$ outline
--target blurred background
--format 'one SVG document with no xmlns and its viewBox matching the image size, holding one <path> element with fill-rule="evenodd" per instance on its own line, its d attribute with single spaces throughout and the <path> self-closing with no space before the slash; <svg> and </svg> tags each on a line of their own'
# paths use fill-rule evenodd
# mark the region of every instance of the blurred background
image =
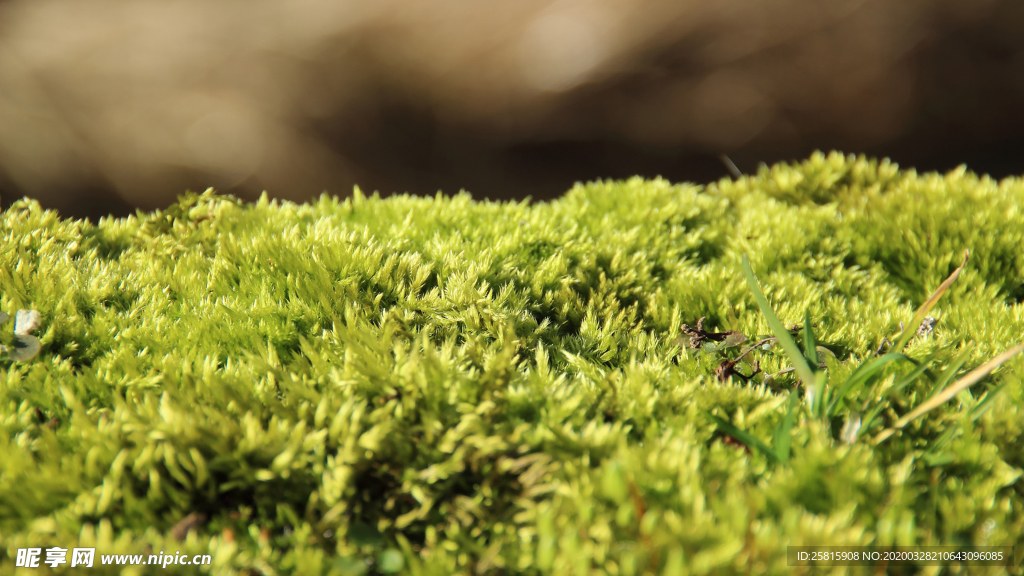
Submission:
<svg viewBox="0 0 1024 576">
<path fill-rule="evenodd" d="M 1018 0 L 580 0 L 536 1 L 406 0 L 0 0 L 0 201 L 4 207 L 26 194 L 67 216 L 93 218 L 164 207 L 187 189 L 199 191 L 211 186 L 250 200 L 266 189 L 271 196 L 303 202 L 326 191 L 344 198 L 356 183 L 366 192 L 431 194 L 465 189 L 478 198 L 554 198 L 579 180 L 659 175 L 674 181 L 708 182 L 730 174 L 718 155 L 727 153 L 742 172 L 754 172 L 760 162 L 801 159 L 817 148 L 889 157 L 904 167 L 943 171 L 961 164 L 996 177 L 1024 174 L 1024 4 Z"/>
</svg>

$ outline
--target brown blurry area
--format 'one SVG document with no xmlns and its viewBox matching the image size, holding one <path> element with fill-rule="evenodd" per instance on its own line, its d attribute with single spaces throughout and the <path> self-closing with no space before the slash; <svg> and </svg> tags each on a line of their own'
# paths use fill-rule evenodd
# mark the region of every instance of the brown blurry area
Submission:
<svg viewBox="0 0 1024 576">
<path fill-rule="evenodd" d="M 430 194 L 468 189 L 476 198 L 552 198 L 580 180 L 640 175 L 706 183 L 729 174 L 717 156 L 725 152 L 747 173 L 760 163 L 802 158 L 818 148 L 890 157 L 904 166 L 943 171 L 961 163 L 997 177 L 1024 172 L 1024 5 L 1016 0 L 717 0 L 401 1 L 257 0 L 0 0 L 0 196 L 4 205 L 26 194 L 68 216 L 91 217 L 164 207 L 187 189 L 215 188 L 251 200 L 265 189 L 273 197 L 303 201 L 325 192 L 346 197 L 356 183 L 366 191 Z"/>
</svg>

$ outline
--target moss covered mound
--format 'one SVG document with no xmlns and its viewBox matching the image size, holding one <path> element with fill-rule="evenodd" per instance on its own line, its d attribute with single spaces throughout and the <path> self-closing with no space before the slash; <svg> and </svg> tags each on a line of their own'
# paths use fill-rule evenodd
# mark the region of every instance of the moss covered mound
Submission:
<svg viewBox="0 0 1024 576">
<path fill-rule="evenodd" d="M 18 201 L 0 216 L 0 308 L 13 318 L 18 309 L 39 310 L 41 351 L 30 361 L 0 360 L 0 573 L 13 573 L 17 548 L 96 547 L 95 573 L 120 574 L 125 566 L 100 566 L 100 554 L 210 554 L 211 566 L 168 566 L 173 573 L 254 574 L 789 574 L 788 545 L 1024 545 L 1024 394 L 1019 357 L 878 445 L 865 441 L 931 394 L 935 381 L 924 378 L 892 395 L 870 431 L 851 444 L 799 411 L 792 427 L 791 458 L 780 465 L 723 432 L 704 411 L 768 443 L 786 413 L 787 398 L 803 389 L 794 373 L 761 380 L 791 365 L 783 350 L 757 348 L 758 376 L 720 379 L 715 371 L 739 349 L 692 349 L 684 333 L 704 317 L 703 328 L 756 336 L 772 334 L 741 271 L 745 254 L 773 308 L 785 324 L 802 324 L 808 309 L 834 379 L 849 373 L 893 337 L 970 249 L 971 261 L 934 310 L 934 328 L 909 342 L 908 357 L 933 357 L 936 373 L 963 359 L 960 375 L 1024 340 L 1024 181 L 983 179 L 963 169 L 944 175 L 900 171 L 893 163 L 832 154 L 705 186 L 636 179 L 578 185 L 555 203 L 477 203 L 468 196 L 321 199 L 315 204 L 243 203 L 210 193 L 186 196 L 165 211 L 98 222 L 64 220 L 29 201 Z M 894 362 L 881 375 L 879 391 L 908 369 Z M 15 335 L 6 323 L 0 341 L 10 346 Z M 166 573 L 149 565 L 137 573 Z"/>
</svg>

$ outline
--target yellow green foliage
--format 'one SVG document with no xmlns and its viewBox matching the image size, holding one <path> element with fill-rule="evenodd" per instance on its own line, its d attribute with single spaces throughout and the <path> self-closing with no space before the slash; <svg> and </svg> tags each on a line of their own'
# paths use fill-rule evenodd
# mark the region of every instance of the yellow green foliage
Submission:
<svg viewBox="0 0 1024 576">
<path fill-rule="evenodd" d="M 94 222 L 67 220 L 24 199 L 0 215 L 0 311 L 38 310 L 39 353 L 27 361 L 0 357 L 0 573 L 13 574 L 17 548 L 95 546 L 98 554 L 209 553 L 213 564 L 204 568 L 94 566 L 92 574 L 494 574 L 788 574 L 787 545 L 1024 545 L 1024 390 L 1019 357 L 879 443 L 841 441 L 842 418 L 829 427 L 803 412 L 792 422 L 786 466 L 724 435 L 709 414 L 771 445 L 800 387 L 795 373 L 762 380 L 792 365 L 778 346 L 749 354 L 763 372 L 752 378 L 717 378 L 716 369 L 740 348 L 690 349 L 680 330 L 704 316 L 706 328 L 756 337 L 773 334 L 743 273 L 744 254 L 773 310 L 786 326 L 811 320 L 831 381 L 841 382 L 889 340 L 970 251 L 970 261 L 934 309 L 934 330 L 913 339 L 902 352 L 958 377 L 1024 340 L 1024 180 L 980 178 L 962 168 L 944 176 L 901 171 L 891 163 L 833 153 L 704 186 L 635 179 L 578 185 L 553 203 L 478 203 L 468 196 L 322 198 L 311 206 L 190 193 L 165 211 Z M 897 387 L 908 366 L 893 363 L 856 400 L 884 394 L 884 408 L 862 440 L 890 426 L 933 393 L 934 377 Z M 11 347 L 15 335 L 6 324 L 0 342 Z M 1005 573 L 1006 568 L 972 567 L 972 573 Z"/>
</svg>

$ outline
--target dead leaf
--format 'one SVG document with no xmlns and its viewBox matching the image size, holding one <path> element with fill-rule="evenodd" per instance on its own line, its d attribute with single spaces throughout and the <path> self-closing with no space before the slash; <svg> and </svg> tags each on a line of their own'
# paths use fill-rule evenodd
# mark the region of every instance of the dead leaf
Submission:
<svg viewBox="0 0 1024 576">
<path fill-rule="evenodd" d="M 696 349 L 701 348 L 705 341 L 709 340 L 715 342 L 719 342 L 722 344 L 714 347 L 714 350 L 736 346 L 747 340 L 747 337 L 741 333 L 731 330 L 719 333 L 705 331 L 703 325 L 706 317 L 701 317 L 697 322 L 695 328 L 686 324 L 681 325 L 682 332 L 690 337 L 690 349 Z"/>
</svg>

